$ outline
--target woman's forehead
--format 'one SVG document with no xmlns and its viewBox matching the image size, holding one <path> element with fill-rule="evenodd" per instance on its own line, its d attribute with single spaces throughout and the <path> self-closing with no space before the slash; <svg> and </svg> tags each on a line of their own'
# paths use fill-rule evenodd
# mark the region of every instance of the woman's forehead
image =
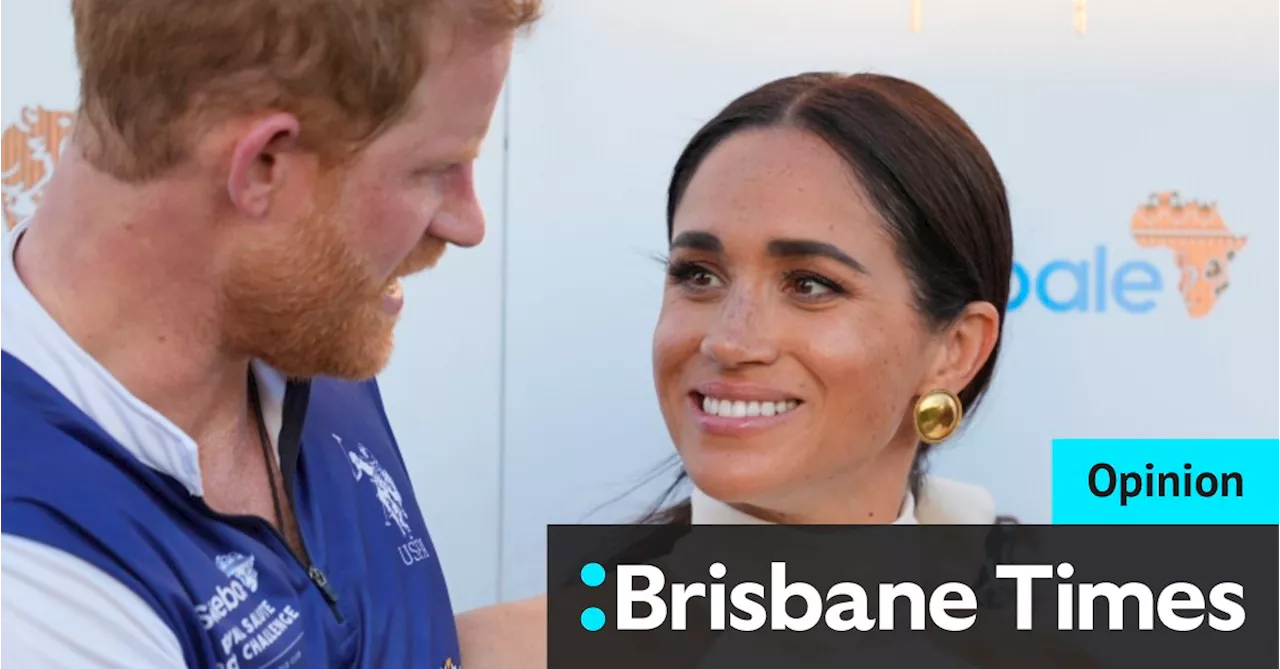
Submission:
<svg viewBox="0 0 1280 669">
<path fill-rule="evenodd" d="M 722 141 L 703 161 L 689 184 L 673 220 L 673 234 L 696 229 L 717 235 L 726 244 L 758 237 L 761 244 L 776 238 L 797 237 L 866 245 L 880 229 L 879 218 L 845 160 L 817 136 L 794 128 L 771 128 L 738 132 Z"/>
</svg>

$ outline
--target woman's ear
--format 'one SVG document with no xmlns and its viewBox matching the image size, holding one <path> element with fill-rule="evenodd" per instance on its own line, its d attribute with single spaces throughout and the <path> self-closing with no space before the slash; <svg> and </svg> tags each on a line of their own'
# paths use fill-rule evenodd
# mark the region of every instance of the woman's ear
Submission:
<svg viewBox="0 0 1280 669">
<path fill-rule="evenodd" d="M 922 394 L 937 389 L 945 389 L 957 394 L 968 385 L 989 358 L 998 340 L 1000 328 L 1000 314 L 990 302 L 975 302 L 969 304 L 960 315 L 941 335 L 938 351 L 933 367 L 925 380 L 925 386 L 918 390 Z"/>
</svg>

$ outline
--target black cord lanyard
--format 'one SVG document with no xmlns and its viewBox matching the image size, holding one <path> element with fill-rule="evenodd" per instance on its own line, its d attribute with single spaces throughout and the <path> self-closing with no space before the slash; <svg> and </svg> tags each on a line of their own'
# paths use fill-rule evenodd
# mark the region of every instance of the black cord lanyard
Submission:
<svg viewBox="0 0 1280 669">
<path fill-rule="evenodd" d="M 266 427 L 259 394 L 257 381 L 251 370 L 248 376 L 249 400 L 257 425 L 264 457 L 264 463 L 269 486 L 271 490 L 275 516 L 275 524 L 282 536 L 286 534 L 283 519 L 283 512 L 275 482 L 274 471 L 270 464 L 275 460 L 271 453 L 271 441 Z"/>
</svg>

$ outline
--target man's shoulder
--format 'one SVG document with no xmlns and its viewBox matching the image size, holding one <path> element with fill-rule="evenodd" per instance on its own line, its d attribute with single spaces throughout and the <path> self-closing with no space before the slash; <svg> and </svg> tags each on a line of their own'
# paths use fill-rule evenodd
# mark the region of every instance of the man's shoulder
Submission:
<svg viewBox="0 0 1280 669">
<path fill-rule="evenodd" d="M 41 450 L 27 448 L 25 444 L 32 441 L 51 442 L 51 450 L 57 451 L 59 447 L 68 445 L 75 440 L 61 429 L 74 423 L 74 417 L 59 395 L 27 367 L 6 352 L 3 355 L 3 379 L 0 385 L 0 405 L 4 414 L 4 435 L 3 456 L 7 464 L 18 459 L 31 459 L 44 456 Z"/>
<path fill-rule="evenodd" d="M 27 383 L 19 385 L 6 378 L 3 390 L 4 434 L 1 456 L 5 466 L 0 472 L 6 516 L 6 531 L 10 526 L 9 512 L 22 504 L 38 503 L 55 508 L 80 508 L 86 512 L 110 517 L 125 514 L 128 509 L 146 510 L 153 508 L 158 499 L 174 496 L 179 488 L 140 463 L 94 423 L 59 396 Z"/>
<path fill-rule="evenodd" d="M 190 662 L 174 629 L 138 593 L 91 563 L 59 549 L 21 537 L 6 534 L 0 538 L 4 586 L 1 606 L 4 618 L 3 661 L 13 666 L 99 666 L 108 661 L 114 666 L 149 668 L 184 666 Z"/>
<path fill-rule="evenodd" d="M 4 533 L 6 540 L 21 539 L 75 558 L 129 589 L 158 610 L 166 595 L 155 588 L 155 582 L 169 582 L 176 566 L 189 558 L 196 544 L 183 538 L 197 534 L 192 512 L 183 505 L 176 485 L 127 462 L 127 453 L 115 453 L 89 436 L 82 439 L 45 421 L 24 418 L 20 439 L 10 432 L 10 422 L 18 416 L 5 415 L 3 498 Z"/>
<path fill-rule="evenodd" d="M 170 665 L 190 645 L 184 620 L 190 613 L 182 604 L 190 602 L 181 565 L 190 563 L 198 548 L 179 515 L 168 513 L 148 484 L 129 477 L 96 452 L 64 436 L 40 443 L 26 442 L 23 452 L 47 448 L 67 457 L 55 466 L 33 457 L 8 458 L 16 442 L 6 439 L 3 502 L 4 530 L 3 572 L 6 584 L 25 584 L 3 590 L 6 622 L 14 615 L 33 629 L 15 647 L 25 651 L 9 656 L 10 644 L 5 644 L 6 658 L 21 657 L 76 650 L 63 641 L 97 644 L 104 651 L 128 640 L 132 649 L 120 656 L 145 667 Z M 70 667 L 74 657 L 87 667 L 102 659 L 100 655 L 81 657 L 68 653 L 64 659 Z M 105 641 L 98 636 L 110 636 L 115 640 Z"/>
<path fill-rule="evenodd" d="M 215 527 L 198 513 L 197 503 L 175 481 L 147 468 L 89 420 L 48 395 L 19 395 L 20 385 L 9 382 L 0 394 L 0 514 L 0 535 L 6 555 L 0 555 L 9 583 L 24 577 L 33 593 L 55 581 L 101 592 L 101 583 L 111 582 L 114 591 L 127 592 L 171 628 L 192 617 L 191 606 L 216 568 L 211 555 L 227 533 Z M 107 621 L 113 614 L 104 609 L 94 614 Z"/>
<path fill-rule="evenodd" d="M 109 437 L 90 421 L 78 419 L 70 412 L 58 407 L 41 406 L 42 398 L 30 400 L 17 396 L 6 387 L 3 400 L 4 426 L 2 457 L 5 465 L 1 474 L 7 529 L 10 525 L 9 514 L 14 505 L 24 502 L 38 502 L 55 507 L 78 506 L 91 513 L 117 514 L 134 504 L 153 505 L 156 496 L 166 494 L 166 485 L 154 474 L 150 475 L 125 452 L 113 446 Z"/>
</svg>

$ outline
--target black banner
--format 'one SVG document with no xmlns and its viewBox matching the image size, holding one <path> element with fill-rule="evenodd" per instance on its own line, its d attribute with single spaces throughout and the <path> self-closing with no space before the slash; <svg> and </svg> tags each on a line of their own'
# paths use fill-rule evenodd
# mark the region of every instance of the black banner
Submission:
<svg viewBox="0 0 1280 669">
<path fill-rule="evenodd" d="M 984 526 L 551 526 L 548 538 L 548 662 L 553 669 L 655 667 L 1019 667 L 1278 667 L 1280 532 L 1276 526 L 1158 526 L 1000 525 Z"/>
</svg>

